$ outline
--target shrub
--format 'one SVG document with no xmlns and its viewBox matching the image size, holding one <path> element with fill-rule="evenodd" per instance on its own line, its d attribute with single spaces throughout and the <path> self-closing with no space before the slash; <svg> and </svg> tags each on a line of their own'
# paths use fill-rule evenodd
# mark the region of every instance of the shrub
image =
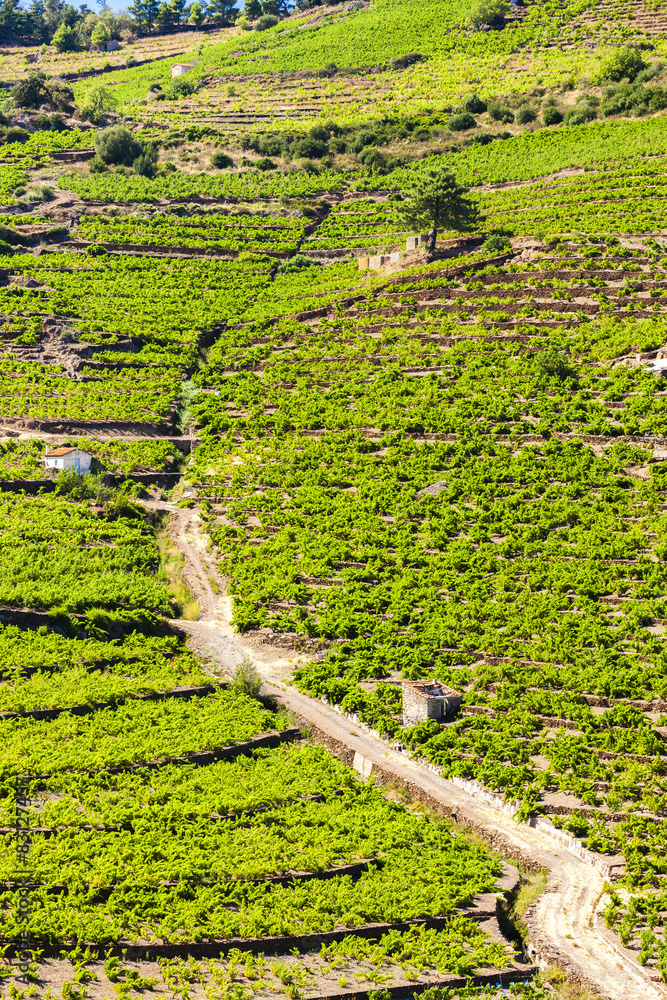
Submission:
<svg viewBox="0 0 667 1000">
<path fill-rule="evenodd" d="M 524 102 L 517 110 L 514 117 L 515 124 L 519 125 L 523 125 L 535 120 L 536 115 L 531 106 Z"/>
<path fill-rule="evenodd" d="M 61 114 L 54 113 L 49 116 L 49 127 L 51 131 L 56 131 L 58 132 L 67 130 L 67 126 Z"/>
<path fill-rule="evenodd" d="M 57 473 L 55 491 L 59 495 L 64 495 L 68 496 L 77 493 L 82 484 L 80 474 L 75 470 L 62 469 Z"/>
<path fill-rule="evenodd" d="M 618 114 L 632 110 L 635 106 L 641 102 L 641 96 L 644 88 L 627 83 L 622 83 L 617 86 L 605 88 L 600 107 L 600 111 L 603 116 L 608 116 Z"/>
<path fill-rule="evenodd" d="M 542 119 L 545 126 L 550 126 L 561 123 L 564 117 L 557 108 L 553 106 L 547 106 L 542 113 Z"/>
<path fill-rule="evenodd" d="M 462 104 L 462 110 L 471 114 L 481 114 L 487 110 L 487 104 L 476 94 L 472 94 L 465 98 Z"/>
<path fill-rule="evenodd" d="M 237 18 L 235 23 L 237 27 L 244 31 L 248 31 L 252 30 L 251 24 L 247 17 L 243 16 Z"/>
<path fill-rule="evenodd" d="M 571 376 L 573 372 L 569 363 L 563 352 L 555 347 L 551 347 L 539 352 L 536 356 L 536 364 L 539 374 L 543 376 L 563 379 Z"/>
<path fill-rule="evenodd" d="M 242 693 L 251 697 L 257 697 L 260 691 L 262 683 L 262 679 L 249 656 L 245 655 L 240 662 L 236 665 L 233 678 L 231 685 L 232 689 Z"/>
<path fill-rule="evenodd" d="M 649 65 L 637 75 L 634 82 L 648 82 L 664 71 L 665 65 L 662 61 L 658 61 Z"/>
<path fill-rule="evenodd" d="M 29 139 L 30 135 L 26 130 L 18 126 L 12 126 L 6 130 L 4 137 L 5 142 L 12 143 L 20 142 L 21 143 L 25 142 Z"/>
<path fill-rule="evenodd" d="M 25 246 L 29 245 L 29 238 L 8 227 L 0 225 L 0 239 L 4 242 L 12 246 Z"/>
<path fill-rule="evenodd" d="M 279 274 L 294 273 L 314 266 L 318 266 L 318 262 L 302 254 L 297 254 L 293 257 L 282 261 L 278 264 L 277 271 Z"/>
<path fill-rule="evenodd" d="M 60 80 L 56 79 L 48 79 L 45 84 L 48 95 L 48 103 L 58 110 L 70 113 L 73 111 L 73 91 L 67 84 Z"/>
<path fill-rule="evenodd" d="M 405 69 L 412 65 L 429 58 L 419 53 L 414 52 L 390 60 L 389 65 L 395 69 Z"/>
<path fill-rule="evenodd" d="M 309 136 L 294 143 L 292 150 L 294 157 L 300 157 L 320 159 L 329 152 L 327 141 Z"/>
<path fill-rule="evenodd" d="M 107 87 L 99 85 L 92 88 L 85 96 L 79 111 L 80 117 L 96 125 L 107 112 L 114 109 L 117 105 L 117 101 L 115 97 Z"/>
<path fill-rule="evenodd" d="M 655 87 L 651 88 L 646 88 L 644 92 L 648 97 L 648 111 L 654 111 L 661 110 L 667 107 L 667 88 L 663 87 Z"/>
<path fill-rule="evenodd" d="M 234 161 L 229 155 L 223 152 L 216 152 L 211 156 L 210 165 L 215 169 L 224 169 L 234 166 Z"/>
<path fill-rule="evenodd" d="M 326 129 L 323 125 L 315 125 L 308 131 L 308 137 L 314 140 L 322 141 L 326 142 L 329 137 L 328 133 Z"/>
<path fill-rule="evenodd" d="M 306 159 L 302 159 L 299 164 L 300 169 L 305 172 L 311 174 L 315 174 L 319 173 L 319 167 L 312 160 Z"/>
<path fill-rule="evenodd" d="M 130 166 L 143 151 L 142 144 L 124 127 L 120 125 L 115 125 L 95 134 L 94 145 L 97 154 L 104 163 Z"/>
<path fill-rule="evenodd" d="M 136 174 L 146 177 L 151 178 L 155 176 L 158 156 L 158 149 L 152 144 L 145 148 L 143 152 L 133 161 L 132 167 Z"/>
<path fill-rule="evenodd" d="M 26 194 L 27 201 L 45 201 L 50 200 L 53 196 L 53 189 L 47 184 L 33 184 Z"/>
<path fill-rule="evenodd" d="M 601 114 L 605 116 L 626 113 L 631 111 L 638 115 L 660 110 L 667 106 L 667 93 L 663 87 L 644 87 L 639 83 L 632 84 L 626 83 L 621 83 L 616 86 L 609 87 L 604 90 L 600 108 Z"/>
<path fill-rule="evenodd" d="M 255 162 L 254 166 L 261 171 L 268 171 L 276 169 L 277 166 L 274 161 L 267 157 L 263 157 Z"/>
<path fill-rule="evenodd" d="M 374 170 L 382 170 L 386 165 L 386 160 L 382 153 L 375 147 L 369 146 L 363 149 L 359 155 L 359 161 L 363 163 L 367 168 Z"/>
<path fill-rule="evenodd" d="M 448 128 L 454 132 L 467 130 L 476 126 L 477 124 L 476 120 L 472 114 L 464 113 L 453 115 L 450 119 Z"/>
<path fill-rule="evenodd" d="M 577 102 L 576 106 L 565 113 L 563 121 L 567 125 L 578 125 L 597 118 L 597 111 L 596 102 L 590 98 L 582 98 Z"/>
<path fill-rule="evenodd" d="M 49 100 L 49 94 L 45 86 L 46 76 L 43 72 L 38 72 L 30 75 L 27 79 L 18 82 L 11 91 L 11 97 L 15 105 L 21 108 L 34 109 L 38 108 Z"/>
<path fill-rule="evenodd" d="M 106 172 L 108 169 L 107 165 L 104 162 L 97 154 L 89 162 L 89 169 L 91 173 L 96 174 Z"/>
<path fill-rule="evenodd" d="M 641 71 L 646 69 L 648 65 L 637 48 L 627 46 L 618 49 L 602 61 L 595 79 L 599 82 L 618 82 L 626 78 L 632 82 Z"/>
<path fill-rule="evenodd" d="M 76 34 L 72 28 L 62 22 L 58 27 L 51 41 L 51 43 L 58 52 L 62 52 L 75 51 L 77 44 L 77 38 Z"/>
<path fill-rule="evenodd" d="M 272 14 L 265 14 L 260 17 L 256 23 L 254 29 L 256 31 L 263 31 L 273 27 L 279 23 L 279 18 Z"/>
<path fill-rule="evenodd" d="M 51 227 L 44 234 L 42 238 L 45 240 L 57 241 L 61 241 L 69 238 L 69 229 L 64 224 L 59 224 Z"/>
<path fill-rule="evenodd" d="M 358 154 L 365 146 L 376 145 L 377 141 L 377 136 L 371 132 L 362 131 L 354 139 L 350 146 L 351 151 Z"/>
<path fill-rule="evenodd" d="M 284 152 L 284 148 L 285 144 L 283 139 L 278 136 L 262 136 L 257 145 L 256 151 L 265 156 L 282 156 Z"/>
<path fill-rule="evenodd" d="M 507 105 L 499 102 L 493 102 L 488 105 L 488 112 L 491 120 L 505 123 L 514 122 L 514 115 Z"/>
<path fill-rule="evenodd" d="M 505 235 L 499 233 L 495 233 L 486 238 L 480 249 L 485 252 L 501 253 L 510 249 L 511 249 L 511 243 L 509 238 Z"/>
<path fill-rule="evenodd" d="M 346 152 L 347 148 L 347 143 L 345 139 L 341 137 L 333 137 L 329 142 L 329 148 L 331 152 L 336 153 L 342 153 Z"/>
<path fill-rule="evenodd" d="M 195 82 L 191 79 L 189 79 L 184 76 L 179 76 L 164 88 L 165 97 L 169 100 L 175 100 L 179 98 L 189 96 L 195 92 L 197 88 Z"/>
<path fill-rule="evenodd" d="M 468 10 L 465 20 L 466 24 L 471 28 L 478 29 L 482 26 L 494 27 L 499 28 L 504 25 L 506 16 L 510 11 L 510 7 L 506 0 L 474 0 Z"/>
</svg>

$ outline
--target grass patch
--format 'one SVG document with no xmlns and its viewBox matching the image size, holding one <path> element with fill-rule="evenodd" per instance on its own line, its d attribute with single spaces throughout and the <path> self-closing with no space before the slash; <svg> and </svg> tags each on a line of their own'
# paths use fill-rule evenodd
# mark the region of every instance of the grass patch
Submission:
<svg viewBox="0 0 667 1000">
<path fill-rule="evenodd" d="M 552 987 L 557 997 L 563 998 L 563 1000 L 595 1000 L 598 995 L 593 993 L 588 986 L 569 980 L 565 972 L 559 967 L 555 965 L 551 965 L 541 973 L 541 978 Z"/>
<path fill-rule="evenodd" d="M 183 573 L 185 561 L 183 556 L 174 545 L 168 534 L 166 526 L 156 532 L 156 539 L 160 554 L 160 562 L 157 577 L 166 586 L 171 596 L 176 616 L 185 620 L 194 621 L 200 617 L 200 605 L 193 597 L 183 578 Z"/>
<path fill-rule="evenodd" d="M 533 872 L 520 869 L 521 881 L 511 913 L 511 918 L 522 940 L 526 940 L 528 936 L 528 930 L 524 918 L 529 907 L 541 894 L 546 889 L 548 882 L 547 871 Z"/>
</svg>

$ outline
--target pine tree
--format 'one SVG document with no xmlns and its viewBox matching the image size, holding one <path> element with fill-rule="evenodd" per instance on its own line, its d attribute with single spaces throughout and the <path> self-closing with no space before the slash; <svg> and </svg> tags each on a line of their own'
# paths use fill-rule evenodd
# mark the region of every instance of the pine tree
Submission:
<svg viewBox="0 0 667 1000">
<path fill-rule="evenodd" d="M 171 5 L 173 9 L 175 23 L 178 27 L 184 19 L 187 4 L 187 0 L 171 0 Z"/>
<path fill-rule="evenodd" d="M 141 34 L 151 33 L 158 16 L 160 5 L 158 0 L 134 0 L 134 3 L 127 8 L 129 14 Z"/>
<path fill-rule="evenodd" d="M 207 16 L 221 23 L 225 23 L 228 21 L 230 12 L 234 9 L 235 4 L 235 0 L 211 0 L 207 7 Z"/>
<path fill-rule="evenodd" d="M 430 227 L 429 253 L 434 253 L 438 231 L 444 228 L 458 231 L 472 227 L 480 217 L 477 205 L 466 197 L 468 189 L 458 183 L 452 170 L 443 164 L 424 164 L 415 170 L 412 178 L 402 191 L 406 201 L 401 210 L 401 215 L 405 223 L 415 230 Z"/>
</svg>

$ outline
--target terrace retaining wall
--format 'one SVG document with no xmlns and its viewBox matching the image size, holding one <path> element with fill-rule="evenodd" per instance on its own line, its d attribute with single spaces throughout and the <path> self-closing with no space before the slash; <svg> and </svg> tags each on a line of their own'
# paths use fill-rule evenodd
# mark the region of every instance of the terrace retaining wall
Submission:
<svg viewBox="0 0 667 1000">
<path fill-rule="evenodd" d="M 125 697 L 119 697 L 102 702 L 94 702 L 74 705 L 62 708 L 47 708 L 28 710 L 21 712 L 0 712 L 0 721 L 20 718 L 53 719 L 64 713 L 79 716 L 90 714 L 108 708 L 134 701 L 145 702 L 154 702 L 174 699 L 179 700 L 190 700 L 191 698 L 204 697 L 217 691 L 226 689 L 226 685 L 218 683 L 198 686 L 175 688 L 170 691 L 161 691 L 144 694 L 131 694 Z"/>
<path fill-rule="evenodd" d="M 95 775 L 102 771 L 107 774 L 116 774 L 142 770 L 155 770 L 168 765 L 182 763 L 204 766 L 221 761 L 233 760 L 237 757 L 251 754 L 258 749 L 273 749 L 286 742 L 294 742 L 300 738 L 302 732 L 296 726 L 282 731 L 265 734 L 253 740 L 245 741 L 215 750 L 197 751 L 173 757 L 168 757 L 113 766 L 94 768 L 69 768 L 68 773 Z M 51 777 L 50 773 L 38 775 L 25 775 L 28 780 L 45 780 Z"/>
<path fill-rule="evenodd" d="M 107 473 L 104 477 L 104 485 L 115 486 L 129 480 L 143 486 L 155 486 L 165 489 L 171 489 L 180 483 L 184 473 L 160 472 L 150 472 L 148 473 Z M 24 493 L 33 496 L 41 493 L 51 493 L 55 491 L 57 485 L 55 479 L 44 479 L 26 480 L 21 479 L 17 480 L 0 480 L 0 492 Z"/>
</svg>

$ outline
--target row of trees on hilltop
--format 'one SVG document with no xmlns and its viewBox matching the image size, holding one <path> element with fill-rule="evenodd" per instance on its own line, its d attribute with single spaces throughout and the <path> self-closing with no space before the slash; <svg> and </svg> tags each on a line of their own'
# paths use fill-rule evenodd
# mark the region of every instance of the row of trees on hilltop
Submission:
<svg viewBox="0 0 667 1000">
<path fill-rule="evenodd" d="M 233 23 L 239 13 L 236 4 L 239 0 L 196 0 L 192 2 L 185 0 L 135 0 L 126 10 L 136 31 L 140 34 L 161 33 L 177 30 L 184 24 L 191 24 L 198 28 L 206 24 L 221 26 Z"/>
<path fill-rule="evenodd" d="M 0 41 L 12 41 L 24 37 L 36 43 L 50 44 L 57 32 L 69 31 L 72 35 L 72 46 L 85 48 L 113 38 L 120 39 L 123 32 L 132 32 L 134 28 L 132 18 L 126 13 L 115 15 L 107 8 L 99 15 L 83 4 L 77 8 L 63 0 L 33 0 L 25 7 L 21 5 L 21 0 L 3 0 L 0 4 Z M 94 38 L 96 28 L 98 33 L 102 32 L 102 37 Z"/>
<path fill-rule="evenodd" d="M 85 3 L 76 6 L 63 0 L 31 0 L 27 5 L 21 0 L 1 0 L 0 5 L 0 43 L 23 40 L 38 44 L 53 44 L 60 52 L 88 48 L 92 45 L 102 45 L 111 40 L 129 40 L 138 35 L 170 32 L 189 24 L 200 27 L 207 23 L 222 25 L 233 22 L 240 10 L 234 5 L 240 0 L 149 0 L 134 0 L 125 11 L 115 14 L 106 7 L 99 13 L 92 11 Z M 263 0 L 258 14 L 271 13 L 281 17 L 287 13 L 286 5 L 280 0 Z"/>
</svg>

